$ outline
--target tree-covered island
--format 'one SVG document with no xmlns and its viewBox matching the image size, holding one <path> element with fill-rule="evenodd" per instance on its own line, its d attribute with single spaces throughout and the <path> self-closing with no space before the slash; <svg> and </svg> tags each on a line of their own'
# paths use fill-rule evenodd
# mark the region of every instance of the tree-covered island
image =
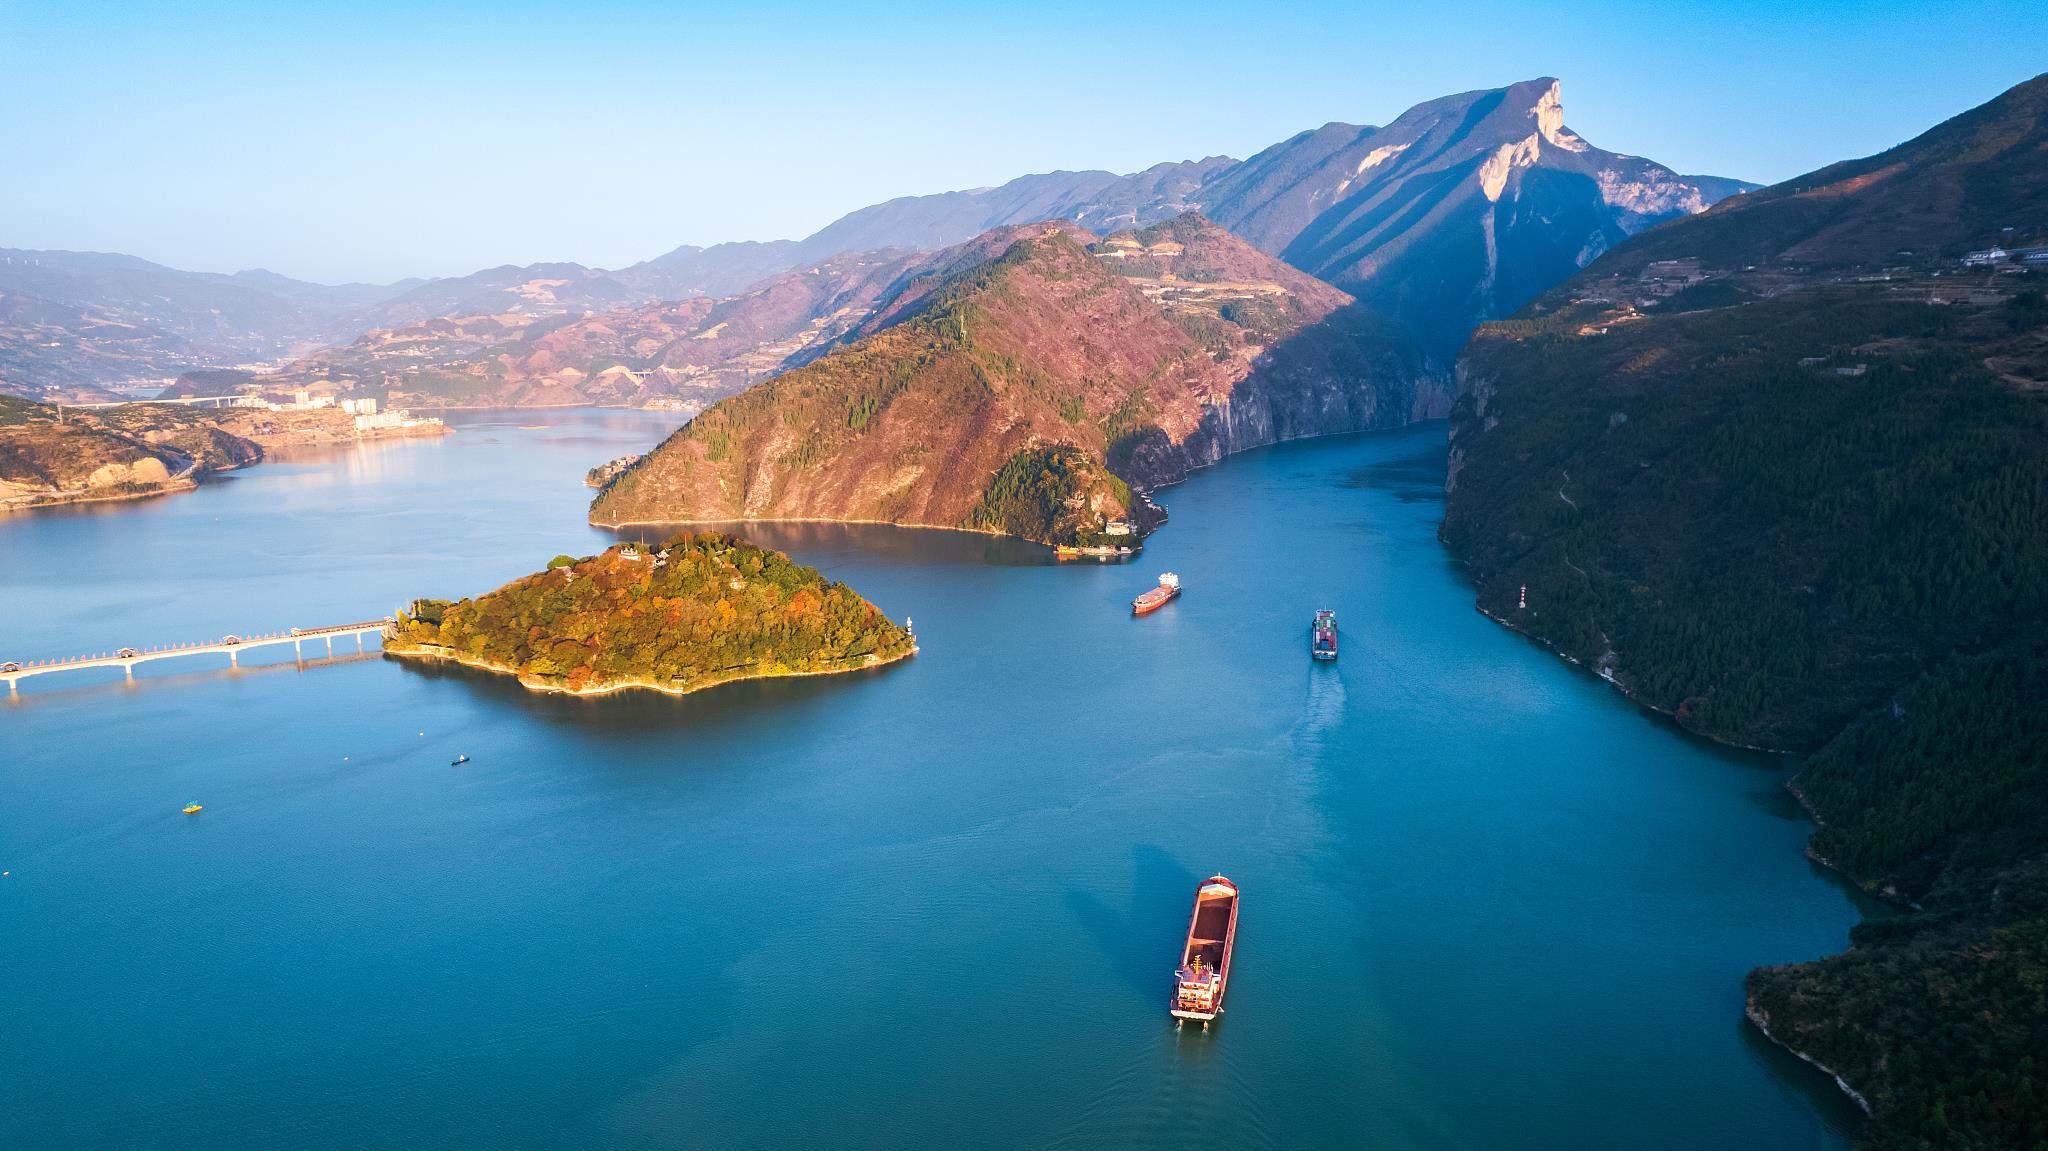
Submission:
<svg viewBox="0 0 2048 1151">
<path fill-rule="evenodd" d="M 450 661 L 516 676 L 529 689 L 592 695 L 635 687 L 682 694 L 732 680 L 843 672 L 875 667 L 915 654 L 914 638 L 859 594 L 782 554 L 721 533 L 682 534 L 652 548 L 624 544 L 582 559 L 559 555 L 547 568 L 472 600 L 419 600 L 400 615 L 383 650 L 397 657 Z"/>
</svg>

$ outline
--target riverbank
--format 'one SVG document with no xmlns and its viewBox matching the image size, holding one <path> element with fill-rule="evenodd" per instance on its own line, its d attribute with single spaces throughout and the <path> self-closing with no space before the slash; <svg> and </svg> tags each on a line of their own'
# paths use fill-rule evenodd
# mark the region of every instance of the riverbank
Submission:
<svg viewBox="0 0 2048 1151">
<path fill-rule="evenodd" d="M 0 483 L 0 515 L 23 514 L 39 510 L 93 504 L 126 502 L 149 499 L 196 490 L 198 482 L 187 475 L 144 487 L 127 487 L 114 490 L 90 489 L 71 491 L 41 491 L 22 488 L 18 485 Z"/>
<path fill-rule="evenodd" d="M 0 479 L 0 515 L 25 513 L 50 509 L 151 499 L 196 491 L 207 475 L 248 470 L 269 461 L 269 452 L 308 447 L 346 447 L 362 443 L 447 436 L 454 430 L 440 420 L 396 427 L 372 429 L 344 434 L 302 429 L 273 433 L 244 432 L 236 433 L 265 453 L 245 462 L 224 462 L 202 467 L 198 461 L 161 444 L 147 445 L 163 453 L 182 457 L 181 469 L 160 479 L 109 478 L 102 482 L 70 487 L 40 487 Z M 135 471 L 134 465 L 113 465 Z"/>
<path fill-rule="evenodd" d="M 1821 1062 L 1817 1058 L 1785 1041 L 1772 1031 L 1768 1015 L 1757 1003 L 1753 994 L 1745 994 L 1745 1016 L 1756 1029 L 1774 1044 L 1830 1077 L 1838 1088 L 1856 1104 L 1867 1115 L 1871 1114 L 1872 1108 L 1867 1098 L 1853 1087 L 1843 1076 Z"/>
<path fill-rule="evenodd" d="M 1668 720 L 1689 734 L 1724 747 L 1750 752 L 1786 756 L 1795 754 L 1787 750 L 1743 744 L 1691 729 L 1675 711 L 1648 702 L 1619 679 L 1605 666 L 1594 675 L 1637 707 Z M 1746 994 L 1745 1018 L 1769 1041 L 1829 1076 L 1836 1086 L 1856 1103 L 1867 1116 L 1872 1110 L 1866 1097 L 1816 1057 L 1771 1032 L 1767 1015 L 1756 1004 L 1753 996 Z M 1587 671 L 1584 664 L 1538 633 L 1490 611 L 1475 602 L 1474 611 L 1575 668 Z M 1872 892 L 1855 876 L 1815 851 L 1809 839 L 1803 850 L 1804 857 L 1862 892 L 1906 906 L 1917 907 L 1889 892 Z M 1816 830 L 1823 822 L 1793 778 L 1781 784 Z"/>
</svg>

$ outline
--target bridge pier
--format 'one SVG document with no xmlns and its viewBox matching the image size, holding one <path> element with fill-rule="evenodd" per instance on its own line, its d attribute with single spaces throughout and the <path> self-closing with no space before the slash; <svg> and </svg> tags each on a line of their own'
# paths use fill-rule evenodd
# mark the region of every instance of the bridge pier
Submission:
<svg viewBox="0 0 2048 1151">
<path fill-rule="evenodd" d="M 333 637 L 331 634 L 326 637 L 327 641 L 328 656 L 331 658 L 333 655 Z"/>
</svg>

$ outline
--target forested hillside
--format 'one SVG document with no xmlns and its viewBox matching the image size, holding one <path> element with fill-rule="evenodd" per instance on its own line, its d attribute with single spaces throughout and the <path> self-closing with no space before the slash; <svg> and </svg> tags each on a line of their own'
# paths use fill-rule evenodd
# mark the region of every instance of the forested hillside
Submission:
<svg viewBox="0 0 2048 1151">
<path fill-rule="evenodd" d="M 625 544 L 589 558 L 557 557 L 546 569 L 474 599 L 416 601 L 383 646 L 394 655 L 449 659 L 514 675 L 528 688 L 585 693 L 639 687 L 680 694 L 730 680 L 859 670 L 904 657 L 916 650 L 912 637 L 854 591 L 781 554 L 722 534 L 679 535 L 650 550 Z"/>
<path fill-rule="evenodd" d="M 1910 912 L 1857 929 L 1847 954 L 1751 974 L 1750 1015 L 1771 1034 L 1844 1078 L 1869 1104 L 1876 1147 L 2030 1147 L 2048 1144 L 2048 1096 L 2034 1080 L 2048 1048 L 2048 500 L 2048 274 L 2014 254 L 2048 243 L 2048 77 L 2041 77 L 1880 156 L 1845 163 L 1723 204 L 1623 245 L 1509 321 L 1482 328 L 1459 366 L 1466 388 L 1453 417 L 1450 495 L 1442 537 L 1471 567 L 1482 609 L 1570 655 L 1690 728 L 1730 741 L 1811 753 L 1795 785 L 1819 821 L 1812 853 Z"/>
</svg>

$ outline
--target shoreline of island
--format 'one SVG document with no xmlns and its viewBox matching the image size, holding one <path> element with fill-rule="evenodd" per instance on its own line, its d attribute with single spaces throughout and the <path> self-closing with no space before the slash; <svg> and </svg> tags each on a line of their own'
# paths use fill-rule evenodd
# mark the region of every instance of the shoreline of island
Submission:
<svg viewBox="0 0 2048 1151">
<path fill-rule="evenodd" d="M 732 683 L 775 679 L 826 677 L 882 668 L 918 654 L 919 649 L 914 643 L 908 650 L 886 656 L 873 652 L 862 657 L 860 663 L 837 667 L 734 675 L 681 688 L 638 678 L 610 681 L 603 684 L 578 688 L 531 678 L 520 672 L 518 668 L 465 655 L 436 645 L 421 645 L 411 648 L 392 648 L 388 638 L 381 654 L 399 659 L 415 659 L 430 663 L 447 663 L 509 677 L 522 688 L 539 693 L 587 697 L 602 696 L 630 690 L 648 690 L 675 697 L 685 696 Z"/>
</svg>

